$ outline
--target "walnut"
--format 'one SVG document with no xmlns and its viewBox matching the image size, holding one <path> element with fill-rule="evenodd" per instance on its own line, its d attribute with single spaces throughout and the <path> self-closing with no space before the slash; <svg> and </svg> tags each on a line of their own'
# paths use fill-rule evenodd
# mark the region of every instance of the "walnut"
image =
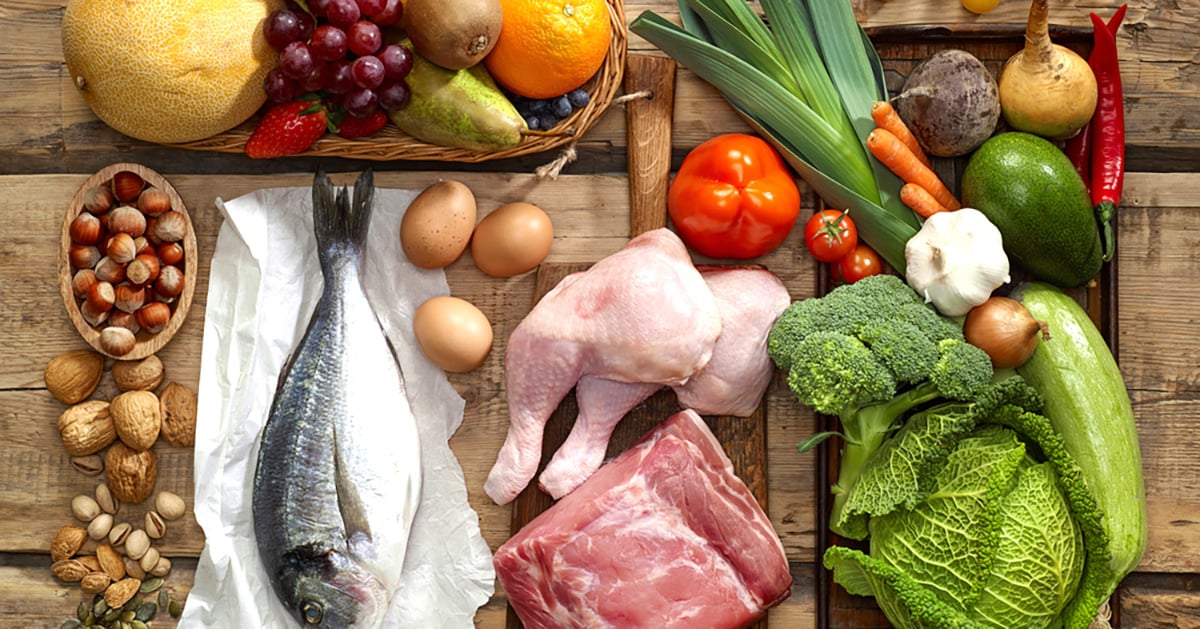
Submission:
<svg viewBox="0 0 1200 629">
<path fill-rule="evenodd" d="M 156 482 L 157 466 L 157 458 L 153 450 L 136 451 L 121 441 L 116 441 L 106 454 L 106 469 L 108 484 L 114 496 L 123 502 L 130 504 L 140 504 L 152 494 Z"/>
<path fill-rule="evenodd" d="M 83 456 L 95 453 L 112 443 L 116 438 L 116 433 L 109 411 L 110 403 L 102 400 L 90 400 L 71 406 L 58 417 L 57 426 L 66 449 L 72 456 Z"/>
<path fill-rule="evenodd" d="M 158 437 L 162 423 L 162 412 L 158 398 L 154 393 L 142 390 L 135 390 L 119 394 L 113 399 L 109 410 L 115 430 L 120 440 L 134 450 L 143 451 L 151 448 Z"/>
<path fill-rule="evenodd" d="M 88 349 L 66 351 L 52 359 L 44 369 L 44 381 L 47 388 L 54 397 L 65 404 L 72 405 L 87 399 L 97 387 L 103 373 L 104 359 L 99 353 Z"/>
<path fill-rule="evenodd" d="M 162 362 L 157 356 L 152 354 L 141 360 L 133 361 L 118 361 L 114 363 L 111 370 L 114 382 L 120 391 L 132 391 L 136 390 L 155 391 L 162 382 L 164 377 L 164 368 Z"/>
<path fill-rule="evenodd" d="M 170 444 L 177 447 L 190 447 L 194 445 L 197 408 L 197 397 L 195 392 L 187 386 L 176 382 L 169 382 L 160 393 L 160 399 L 162 415 L 162 427 L 161 432 L 164 439 Z"/>
</svg>

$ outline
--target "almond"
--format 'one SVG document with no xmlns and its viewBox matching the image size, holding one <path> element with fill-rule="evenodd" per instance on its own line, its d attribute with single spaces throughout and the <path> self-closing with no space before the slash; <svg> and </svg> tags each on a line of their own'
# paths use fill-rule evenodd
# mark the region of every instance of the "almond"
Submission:
<svg viewBox="0 0 1200 629">
<path fill-rule="evenodd" d="M 170 382 L 164 387 L 159 396 L 160 400 L 162 419 L 161 435 L 170 444 L 177 447 L 190 447 L 194 446 L 197 409 L 198 402 L 196 393 L 186 385 L 176 382 Z"/>
<path fill-rule="evenodd" d="M 51 570 L 54 576 L 65 582 L 79 582 L 85 576 L 91 572 L 84 564 L 77 560 L 73 559 L 56 560 L 52 565 Z"/>
<path fill-rule="evenodd" d="M 127 577 L 108 586 L 104 591 L 103 598 L 110 609 L 114 609 L 122 607 L 138 592 L 141 585 L 141 579 Z"/>
<path fill-rule="evenodd" d="M 66 351 L 52 359 L 44 369 L 44 382 L 50 393 L 62 403 L 70 405 L 76 404 L 84 400 L 94 392 L 102 376 L 104 365 L 103 355 L 89 349 Z"/>
<path fill-rule="evenodd" d="M 98 559 L 95 555 L 82 555 L 74 558 L 77 560 L 88 568 L 92 572 L 102 572 Z"/>
<path fill-rule="evenodd" d="M 85 595 L 94 595 L 103 592 L 111 584 L 111 579 L 105 572 L 97 571 L 85 575 L 81 581 L 81 589 Z"/>
<path fill-rule="evenodd" d="M 58 561 L 70 558 L 80 550 L 88 538 L 87 530 L 81 527 L 73 525 L 64 525 L 59 529 L 50 545 L 50 556 L 53 561 Z"/>
<path fill-rule="evenodd" d="M 88 400 L 74 405 L 64 411 L 58 418 L 57 426 L 66 449 L 72 456 L 86 456 L 102 450 L 116 439 L 116 432 L 109 411 L 110 403 L 103 400 Z"/>
<path fill-rule="evenodd" d="M 153 392 L 142 390 L 133 390 L 119 394 L 111 401 L 110 412 L 115 430 L 120 440 L 135 451 L 143 451 L 151 448 L 158 437 L 162 422 L 162 412 L 159 399 Z"/>
<path fill-rule="evenodd" d="M 106 543 L 102 543 L 97 546 L 96 553 L 96 557 L 100 564 L 101 570 L 106 574 L 114 581 L 118 581 L 122 579 L 126 576 L 125 564 L 121 555 L 113 547 Z"/>
<path fill-rule="evenodd" d="M 164 368 L 162 362 L 157 356 L 152 354 L 141 360 L 135 361 L 116 361 L 113 365 L 111 371 L 114 382 L 121 391 L 132 391 L 136 390 L 155 391 L 162 382 L 164 377 Z"/>
<path fill-rule="evenodd" d="M 148 498 L 152 493 L 155 485 L 157 472 L 157 457 L 153 450 L 135 451 L 121 441 L 116 441 L 106 454 L 106 472 L 109 486 L 114 496 L 123 502 L 130 504 L 139 504 Z"/>
</svg>

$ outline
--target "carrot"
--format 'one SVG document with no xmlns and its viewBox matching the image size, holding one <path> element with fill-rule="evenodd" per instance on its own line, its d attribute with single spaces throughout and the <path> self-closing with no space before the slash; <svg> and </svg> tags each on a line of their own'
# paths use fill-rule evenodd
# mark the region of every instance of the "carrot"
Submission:
<svg viewBox="0 0 1200 629">
<path fill-rule="evenodd" d="M 921 147 L 918 141 L 890 103 L 886 101 L 876 101 L 871 110 L 871 115 L 876 126 L 889 131 L 894 135 L 910 149 L 921 163 L 928 167 L 932 168 L 932 163 Z"/>
<path fill-rule="evenodd" d="M 907 183 L 900 189 L 900 199 L 916 213 L 923 218 L 928 218 L 936 213 L 949 210 L 935 199 L 930 193 L 918 184 Z"/>
<path fill-rule="evenodd" d="M 866 143 L 868 149 L 875 157 L 904 182 L 917 184 L 924 188 L 942 205 L 950 210 L 960 209 L 961 205 L 931 169 L 920 162 L 912 152 L 893 134 L 881 128 L 875 128 L 868 136 Z"/>
</svg>

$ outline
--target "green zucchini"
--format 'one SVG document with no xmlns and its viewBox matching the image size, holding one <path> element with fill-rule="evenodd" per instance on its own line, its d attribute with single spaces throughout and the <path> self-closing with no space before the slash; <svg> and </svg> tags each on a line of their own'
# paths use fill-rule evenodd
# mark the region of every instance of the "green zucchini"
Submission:
<svg viewBox="0 0 1200 629">
<path fill-rule="evenodd" d="M 1038 282 L 1025 282 L 1016 287 L 1011 296 L 1025 305 L 1034 318 L 1048 324 L 1050 339 L 1041 342 L 1029 361 L 1016 371 L 1046 399 L 1043 412 L 1063 438 L 1067 449 L 1082 469 L 1085 481 L 1103 512 L 1103 525 L 1111 544 L 1110 566 L 1114 576 L 1108 595 L 1114 590 L 1122 578 L 1136 568 L 1145 550 L 1148 531 L 1146 503 L 1138 437 L 1131 402 L 1118 365 L 1100 333 L 1083 308 L 1072 298 L 1054 286 Z"/>
</svg>

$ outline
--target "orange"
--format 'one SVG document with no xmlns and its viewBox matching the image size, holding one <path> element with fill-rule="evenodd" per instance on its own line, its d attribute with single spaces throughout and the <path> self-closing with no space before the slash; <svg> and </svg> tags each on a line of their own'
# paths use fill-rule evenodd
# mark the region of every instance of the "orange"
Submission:
<svg viewBox="0 0 1200 629">
<path fill-rule="evenodd" d="M 496 44 L 484 61 L 487 69 L 499 84 L 513 93 L 530 98 L 549 98 L 562 95 L 585 84 L 602 65 L 610 45 L 612 33 L 607 0 L 501 0 L 503 15 L 502 29 Z"/>
</svg>

